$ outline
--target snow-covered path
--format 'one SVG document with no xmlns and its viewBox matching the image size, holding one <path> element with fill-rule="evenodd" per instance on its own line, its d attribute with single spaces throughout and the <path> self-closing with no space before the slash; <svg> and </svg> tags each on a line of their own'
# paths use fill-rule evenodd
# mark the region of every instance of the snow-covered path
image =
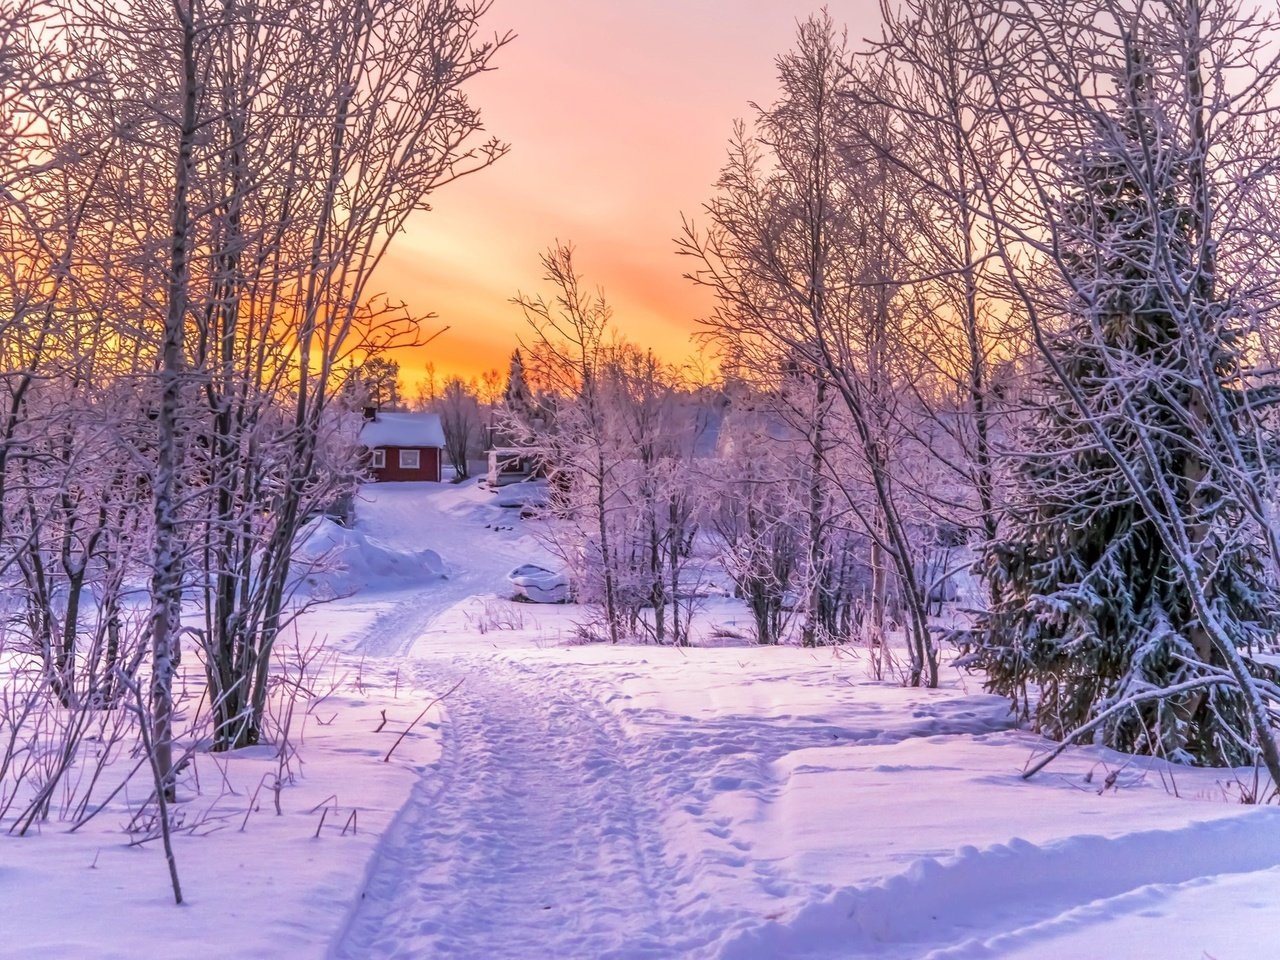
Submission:
<svg viewBox="0 0 1280 960">
<path fill-rule="evenodd" d="M 413 551 L 429 548 L 439 552 L 447 570 L 447 578 L 403 583 L 395 590 L 380 589 L 371 594 L 370 604 L 376 616 L 355 635 L 347 638 L 350 652 L 373 657 L 411 657 L 413 647 L 445 612 L 472 597 L 511 593 L 506 574 L 524 561 L 552 562 L 530 536 L 518 526 L 517 511 L 498 507 L 494 496 L 473 483 L 457 486 L 428 483 L 399 483 L 368 489 L 357 505 L 360 529 L 365 535 L 394 550 Z M 357 596 L 348 606 L 360 603 Z"/>
<path fill-rule="evenodd" d="M 345 958 L 480 957 L 635 958 L 671 957 L 677 936 L 666 924 L 670 902 L 680 898 L 680 876 L 669 867 L 655 811 L 645 808 L 646 791 L 634 789 L 625 756 L 629 744 L 610 714 L 583 692 L 544 687 L 488 660 L 440 669 L 439 682 L 463 684 L 450 699 L 445 751 L 436 774 L 424 782 L 388 838 L 363 904 L 334 955 Z"/>
<path fill-rule="evenodd" d="M 372 656 L 413 656 L 413 671 L 441 692 L 460 684 L 448 700 L 443 756 L 422 782 L 382 843 L 362 901 L 331 953 L 336 958 L 671 957 L 677 935 L 666 923 L 682 882 L 664 849 L 659 814 L 648 806 L 652 791 L 635 787 L 628 761 L 632 747 L 615 716 L 580 685 L 559 677 L 556 683 L 502 659 L 450 654 L 448 642 L 412 650 L 423 637 L 450 632 L 436 625 L 441 614 L 465 600 L 505 589 L 504 574 L 529 556 L 530 540 L 502 532 L 503 513 L 465 493 L 445 490 L 429 512 L 388 509 L 385 493 L 371 531 L 385 542 L 411 547 L 425 540 L 443 546 L 450 580 L 399 593 L 364 632 L 359 651 Z"/>
</svg>

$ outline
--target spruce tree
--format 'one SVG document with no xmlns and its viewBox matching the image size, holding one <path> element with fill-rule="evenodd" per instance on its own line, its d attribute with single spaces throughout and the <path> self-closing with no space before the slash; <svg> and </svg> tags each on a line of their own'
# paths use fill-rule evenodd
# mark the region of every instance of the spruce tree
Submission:
<svg viewBox="0 0 1280 960">
<path fill-rule="evenodd" d="M 1224 670 L 1224 659 L 1197 620 L 1184 570 L 1153 523 L 1150 503 L 1167 510 L 1168 498 L 1141 502 L 1118 463 L 1136 465 L 1140 485 L 1167 481 L 1178 523 L 1195 534 L 1198 567 L 1212 572 L 1204 591 L 1240 648 L 1253 648 L 1276 618 L 1263 586 L 1255 543 L 1215 479 L 1214 448 L 1230 441 L 1257 455 L 1245 430 L 1224 438 L 1204 412 L 1206 399 L 1239 410 L 1240 397 L 1226 379 L 1238 360 L 1231 305 L 1215 297 L 1212 269 L 1204 270 L 1204 218 L 1196 205 L 1193 161 L 1160 106 L 1153 77 L 1141 54 L 1133 54 L 1122 73 L 1117 106 L 1092 141 L 1074 149 L 1062 162 L 1071 175 L 1055 213 L 1069 290 L 1067 323 L 1051 345 L 1059 367 L 1039 378 L 1041 407 L 1025 436 L 1010 508 L 998 540 L 986 546 L 982 563 L 992 588 L 993 608 L 977 625 L 990 690 L 1010 696 L 1030 712 L 1038 730 L 1059 739 L 1131 697 Z M 1115 749 L 1208 764 L 1253 762 L 1245 700 L 1233 686 L 1221 684 L 1163 699 L 1145 699 L 1114 714 L 1094 736 Z M 1208 344 L 1219 376 L 1205 384 L 1195 352 Z M 1119 454 L 1119 462 L 1097 435 L 1099 426 Z M 1094 424 L 1077 408 L 1082 395 Z"/>
<path fill-rule="evenodd" d="M 503 401 L 508 410 L 518 415 L 529 415 L 534 407 L 533 398 L 525 379 L 523 359 L 518 348 L 512 354 L 508 378 L 503 397 Z"/>
</svg>

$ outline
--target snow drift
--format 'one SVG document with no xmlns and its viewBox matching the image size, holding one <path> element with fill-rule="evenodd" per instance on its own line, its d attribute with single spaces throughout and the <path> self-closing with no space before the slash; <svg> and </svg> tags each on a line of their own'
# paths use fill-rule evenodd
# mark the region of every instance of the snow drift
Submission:
<svg viewBox="0 0 1280 960">
<path fill-rule="evenodd" d="M 307 524 L 298 537 L 293 557 L 299 588 L 317 597 L 344 596 L 369 587 L 396 587 L 430 580 L 448 578 L 447 566 L 435 550 L 404 551 L 397 550 L 357 529 L 344 527 L 327 518 L 318 517 Z"/>
</svg>

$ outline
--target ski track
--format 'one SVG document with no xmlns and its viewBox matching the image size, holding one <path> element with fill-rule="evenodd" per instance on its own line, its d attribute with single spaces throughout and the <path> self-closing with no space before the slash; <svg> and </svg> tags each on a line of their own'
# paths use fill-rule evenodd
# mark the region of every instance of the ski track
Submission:
<svg viewBox="0 0 1280 960">
<path fill-rule="evenodd" d="M 493 594 L 496 585 L 514 565 L 506 555 L 490 548 L 466 566 L 460 566 L 450 563 L 447 577 L 428 586 L 409 589 L 390 595 L 396 602 L 388 611 L 381 613 L 354 643 L 355 649 L 368 656 L 407 658 L 415 643 L 445 611 L 472 596 Z"/>
<path fill-rule="evenodd" d="M 668 923 L 670 907 L 689 878 L 668 861 L 654 811 L 644 807 L 625 758 L 626 743 L 605 709 L 580 691 L 538 685 L 535 679 L 502 670 L 492 661 L 440 665 L 436 682 L 463 684 L 450 700 L 446 740 L 433 791 L 418 791 L 389 840 L 336 958 L 483 958 L 516 957 L 595 958 L 618 960 L 686 956 L 694 944 L 680 944 L 681 933 Z"/>
<path fill-rule="evenodd" d="M 947 733 L 948 716 L 922 715 L 900 731 L 852 730 L 812 717 L 725 716 L 705 719 L 623 707 L 620 715 L 600 700 L 619 697 L 613 685 L 581 676 L 569 667 L 477 656 L 416 660 L 420 680 L 445 689 L 462 682 L 449 701 L 442 759 L 419 786 L 384 843 L 364 897 L 333 956 L 338 960 L 410 958 L 637 960 L 720 957 L 724 936 L 758 928 L 765 920 L 825 899 L 832 890 L 805 883 L 754 857 L 751 843 L 735 833 L 735 817 L 715 808 L 716 801 L 732 796 L 767 805 L 786 787 L 771 770 L 772 762 L 796 750 L 852 743 L 877 743 Z M 747 953 L 762 958 L 787 954 Z M 673 829 L 682 841 L 670 845 Z"/>
</svg>

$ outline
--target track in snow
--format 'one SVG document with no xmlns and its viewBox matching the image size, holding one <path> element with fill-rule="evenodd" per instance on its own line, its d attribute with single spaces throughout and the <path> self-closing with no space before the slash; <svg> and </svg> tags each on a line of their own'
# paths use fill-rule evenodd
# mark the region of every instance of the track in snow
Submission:
<svg viewBox="0 0 1280 960">
<path fill-rule="evenodd" d="M 686 879 L 671 864 L 656 828 L 657 812 L 645 808 L 625 760 L 626 742 L 606 711 L 583 692 L 541 688 L 536 682 L 488 661 L 454 668 L 438 682 L 464 681 L 450 700 L 444 753 L 434 776 L 428 774 L 386 839 L 363 900 L 332 956 L 340 958 L 496 958 L 511 957 L 598 958 L 660 958 L 689 955 L 669 921 Z"/>
<path fill-rule="evenodd" d="M 361 518 L 361 529 L 395 549 L 416 550 L 428 546 L 440 552 L 448 570 L 445 579 L 433 579 L 422 585 L 379 595 L 380 599 L 393 601 L 355 642 L 359 653 L 371 656 L 409 656 L 414 645 L 445 611 L 472 597 L 511 592 L 505 575 L 521 563 L 531 560 L 546 562 L 543 552 L 525 535 L 499 534 L 489 527 L 503 526 L 512 520 L 512 512 L 482 501 L 460 515 L 439 510 L 435 501 L 442 496 L 454 496 L 467 491 L 444 489 L 429 497 L 420 491 L 371 490 L 362 508 L 369 516 Z M 375 491 L 383 503 L 371 499 Z"/>
</svg>

